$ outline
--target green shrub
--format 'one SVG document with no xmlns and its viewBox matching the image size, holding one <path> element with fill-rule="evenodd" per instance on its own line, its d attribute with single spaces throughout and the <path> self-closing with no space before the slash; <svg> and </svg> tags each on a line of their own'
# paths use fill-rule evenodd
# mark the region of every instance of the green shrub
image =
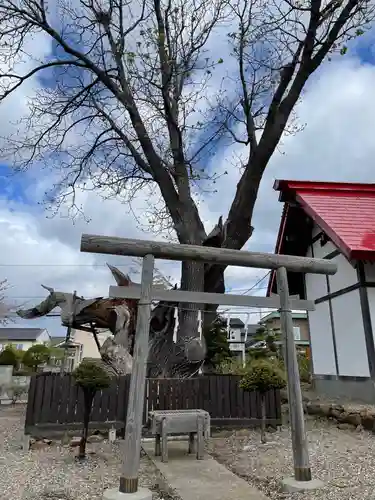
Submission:
<svg viewBox="0 0 375 500">
<path fill-rule="evenodd" d="M 259 359 L 252 362 L 240 382 L 240 387 L 245 391 L 257 391 L 260 393 L 261 411 L 261 442 L 266 443 L 265 429 L 266 425 L 265 393 L 272 389 L 280 389 L 286 387 L 286 380 L 285 373 L 277 363 L 273 363 L 270 359 Z"/>
<path fill-rule="evenodd" d="M 245 373 L 240 383 L 241 388 L 246 391 L 256 391 L 264 393 L 272 389 L 280 389 L 286 387 L 286 378 L 284 373 L 279 366 L 279 362 L 275 363 L 267 359 L 258 359 L 260 360 L 255 360 L 251 363 L 249 368 Z"/>
<path fill-rule="evenodd" d="M 11 345 L 7 345 L 4 349 L 0 354 L 0 365 L 6 365 L 10 366 L 17 367 L 18 363 L 18 359 L 16 351 Z"/>
<path fill-rule="evenodd" d="M 76 384 L 85 390 L 92 391 L 96 392 L 101 389 L 106 388 L 110 385 L 110 379 L 109 375 L 105 372 L 103 368 L 97 364 L 91 361 L 84 361 L 74 370 L 73 374 Z"/>
<path fill-rule="evenodd" d="M 235 375 L 243 375 L 246 371 L 248 368 L 246 363 L 244 367 L 242 360 L 240 360 L 236 358 L 233 358 L 222 361 L 216 368 L 216 373 L 226 375 L 226 374 Z"/>
<path fill-rule="evenodd" d="M 310 383 L 311 381 L 311 368 L 310 361 L 304 353 L 300 353 L 302 354 L 298 354 L 298 362 L 300 378 L 300 381 L 306 383 Z"/>
<path fill-rule="evenodd" d="M 23 356 L 22 362 L 26 367 L 30 368 L 37 373 L 38 367 L 48 362 L 50 358 L 50 349 L 46 345 L 40 344 L 36 344 L 31 347 L 27 350 Z"/>
<path fill-rule="evenodd" d="M 74 370 L 73 374 L 76 384 L 80 387 L 83 392 L 84 398 L 83 430 L 79 448 L 78 459 L 85 459 L 86 455 L 86 446 L 88 434 L 88 430 L 92 407 L 92 405 L 96 392 L 102 389 L 109 387 L 111 380 L 108 374 L 104 370 L 103 368 L 94 362 L 90 361 L 84 361 Z"/>
</svg>

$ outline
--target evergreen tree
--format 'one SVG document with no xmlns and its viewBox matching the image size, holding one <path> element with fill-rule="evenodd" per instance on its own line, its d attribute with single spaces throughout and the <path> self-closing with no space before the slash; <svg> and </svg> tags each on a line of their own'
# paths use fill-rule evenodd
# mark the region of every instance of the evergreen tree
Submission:
<svg viewBox="0 0 375 500">
<path fill-rule="evenodd" d="M 230 358 L 231 358 L 231 353 L 227 337 L 226 321 L 218 315 L 214 322 L 204 330 L 204 336 L 206 343 L 207 352 L 205 361 L 205 365 L 210 369 L 213 369 Z"/>
</svg>

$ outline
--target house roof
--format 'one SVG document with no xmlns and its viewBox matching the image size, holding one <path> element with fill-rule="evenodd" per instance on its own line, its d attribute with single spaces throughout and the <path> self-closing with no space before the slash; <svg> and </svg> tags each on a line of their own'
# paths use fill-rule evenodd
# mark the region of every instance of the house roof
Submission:
<svg viewBox="0 0 375 500">
<path fill-rule="evenodd" d="M 257 324 L 251 324 L 247 325 L 247 334 L 248 336 L 255 335 L 259 329 L 259 325 Z"/>
<path fill-rule="evenodd" d="M 64 337 L 51 337 L 51 345 L 52 347 L 56 347 L 60 344 L 64 343 L 66 339 L 66 336 L 62 336 Z"/>
<path fill-rule="evenodd" d="M 279 180 L 274 183 L 274 189 L 280 191 L 280 201 L 295 201 L 300 204 L 306 214 L 314 220 L 343 254 L 349 259 L 366 260 L 375 260 L 375 184 L 362 184 L 326 182 L 310 182 Z"/>
<path fill-rule="evenodd" d="M 309 232 L 311 233 L 311 223 L 316 223 L 343 255 L 349 260 L 362 260 L 375 261 L 375 184 L 324 182 L 294 181 L 289 180 L 275 180 L 274 189 L 280 192 L 279 201 L 285 202 L 277 239 L 275 253 L 280 254 L 305 255 L 304 251 Z M 267 295 L 274 289 L 274 271 L 270 277 Z M 296 292 L 301 289 L 301 283 L 293 283 Z M 294 228 L 294 234 L 290 234 L 292 225 Z M 294 280 L 299 280 L 297 273 L 292 273 L 297 275 Z M 295 242 L 287 241 L 294 238 Z"/>
<path fill-rule="evenodd" d="M 273 319 L 278 318 L 280 318 L 280 314 L 278 311 L 274 311 L 261 318 L 261 319 L 258 324 L 261 324 Z M 307 313 L 303 312 L 292 312 L 292 319 L 306 319 L 307 321 Z"/>
<path fill-rule="evenodd" d="M 239 318 L 230 318 L 229 323 L 230 326 L 232 327 L 236 327 L 243 328 L 245 325 L 241 319 Z"/>
<path fill-rule="evenodd" d="M 3 340 L 10 341 L 33 341 L 37 339 L 41 333 L 42 333 L 46 330 L 42 328 L 0 328 L 0 340 L 5 341 Z"/>
</svg>

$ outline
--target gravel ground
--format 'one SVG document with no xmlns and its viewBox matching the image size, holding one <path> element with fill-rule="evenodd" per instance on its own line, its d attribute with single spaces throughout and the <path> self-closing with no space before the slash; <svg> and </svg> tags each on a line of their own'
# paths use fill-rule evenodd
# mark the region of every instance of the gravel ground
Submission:
<svg viewBox="0 0 375 500">
<path fill-rule="evenodd" d="M 235 434 L 227 438 L 223 437 L 212 439 L 209 445 L 209 450 L 218 461 L 224 464 L 231 470 L 261 490 L 272 499 L 313 500 L 317 499 L 332 500 L 347 500 L 356 499 L 367 500 L 375 498 L 375 436 L 366 431 L 358 432 L 354 430 L 340 430 L 328 421 L 323 421 L 307 418 L 307 430 L 309 445 L 310 459 L 313 477 L 323 480 L 325 484 L 324 488 L 310 492 L 287 494 L 281 492 L 279 486 L 281 478 L 293 475 L 293 465 L 289 427 L 284 427 L 279 431 L 268 434 L 268 443 L 263 446 L 260 442 L 260 436 L 258 431 L 239 431 Z"/>
<path fill-rule="evenodd" d="M 119 442 L 112 444 L 106 441 L 99 443 L 88 444 L 87 449 L 90 453 L 87 462 L 83 464 L 74 461 L 77 450 L 53 445 L 45 449 L 24 452 L 21 448 L 25 407 L 20 405 L 13 408 L 0 409 L 0 500 L 102 500 L 103 489 L 117 486 L 121 468 Z M 140 484 L 151 489 L 154 493 L 153 500 L 171 500 L 170 496 L 159 491 L 160 478 L 159 473 L 147 457 L 142 457 L 141 463 Z"/>
</svg>

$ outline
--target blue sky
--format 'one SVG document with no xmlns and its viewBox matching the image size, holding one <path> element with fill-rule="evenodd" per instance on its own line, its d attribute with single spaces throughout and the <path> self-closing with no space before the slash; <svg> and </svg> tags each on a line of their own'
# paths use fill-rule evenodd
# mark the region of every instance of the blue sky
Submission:
<svg viewBox="0 0 375 500">
<path fill-rule="evenodd" d="M 106 295 L 112 280 L 103 256 L 78 252 L 82 232 L 153 239 L 156 235 L 141 231 L 141 225 L 147 221 L 150 200 L 155 200 L 155 193 L 147 190 L 138 196 L 133 204 L 132 209 L 116 200 L 105 200 L 96 192 L 79 192 L 77 200 L 90 222 L 79 216 L 72 220 L 65 206 L 52 219 L 50 213 L 45 213 L 41 204 L 45 193 L 57 179 L 51 171 L 39 169 L 9 177 L 10 164 L 0 162 L 0 227 L 3 241 L 0 250 L 0 278 L 7 278 L 11 286 L 8 300 L 29 306 L 41 300 L 45 295 L 41 283 L 66 291 L 75 291 L 87 297 Z M 325 180 L 345 180 L 374 182 L 373 163 L 375 152 L 373 133 L 375 122 L 375 76 L 374 33 L 369 33 L 357 40 L 344 57 L 335 58 L 330 64 L 325 64 L 309 84 L 297 109 L 298 123 L 308 125 L 296 135 L 286 137 L 272 159 L 262 183 L 254 217 L 255 233 L 246 248 L 258 251 L 273 251 L 280 218 L 281 206 L 272 187 L 275 178 L 285 178 Z M 208 231 L 221 215 L 226 216 L 239 179 L 238 160 L 246 154 L 246 148 L 223 142 L 218 144 L 214 155 L 207 160 L 207 168 L 223 174 L 215 186 L 217 193 L 205 193 L 199 207 Z M 262 270 L 245 270 L 232 268 L 227 271 L 227 284 L 229 289 L 241 292 L 249 288 L 266 273 Z M 26 102 L 36 88 L 26 86 L 12 102 L 7 104 L 16 118 L 25 116 Z M 25 326 L 47 326 L 51 334 L 64 334 L 57 318 L 21 323 Z M 179 266 L 170 262 L 160 262 L 160 269 L 175 282 L 179 279 Z M 119 266 L 125 271 L 140 269 L 130 259 L 113 257 L 108 261 Z M 45 40 L 41 38 L 35 48 L 35 52 L 45 53 Z M 256 293 L 263 294 L 267 283 L 264 279 Z M 6 124 L 1 125 L 0 138 L 8 133 Z M 33 86 L 45 84 L 44 80 L 34 82 Z M 9 131 L 15 131 L 9 123 Z"/>
</svg>

